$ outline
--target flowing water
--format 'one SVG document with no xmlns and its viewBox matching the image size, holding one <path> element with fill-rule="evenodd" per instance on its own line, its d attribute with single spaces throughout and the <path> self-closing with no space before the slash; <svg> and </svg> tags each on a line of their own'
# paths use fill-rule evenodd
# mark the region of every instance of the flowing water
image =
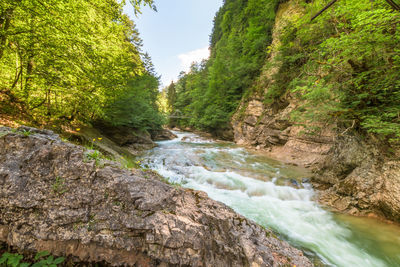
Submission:
<svg viewBox="0 0 400 267">
<path fill-rule="evenodd" d="M 222 202 L 231 207 L 237 212 L 261 225 L 271 228 L 282 238 L 288 241 L 293 245 L 302 249 L 312 258 L 316 265 L 323 266 L 363 267 L 400 266 L 400 226 L 383 223 L 377 220 L 334 214 L 323 209 L 313 200 L 314 192 L 308 181 L 306 171 L 292 166 L 287 166 L 264 156 L 229 143 L 216 142 L 202 138 L 192 133 L 175 132 L 179 136 L 175 140 L 159 142 L 159 147 L 147 152 L 141 157 L 142 165 L 156 171 L 174 183 L 179 183 L 188 188 L 205 191 L 212 198 Z"/>
</svg>

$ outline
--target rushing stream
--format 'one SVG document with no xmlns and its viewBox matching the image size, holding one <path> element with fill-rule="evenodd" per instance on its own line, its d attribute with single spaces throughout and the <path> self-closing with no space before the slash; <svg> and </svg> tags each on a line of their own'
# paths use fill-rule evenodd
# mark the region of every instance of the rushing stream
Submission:
<svg viewBox="0 0 400 267">
<path fill-rule="evenodd" d="M 212 198 L 226 204 L 242 215 L 262 225 L 270 228 L 293 245 L 302 249 L 312 258 L 317 265 L 326 266 L 361 267 L 400 266 L 400 226 L 386 224 L 377 220 L 340 215 L 336 215 L 321 208 L 313 199 L 314 192 L 308 183 L 307 174 L 304 170 L 283 164 L 256 153 L 229 143 L 220 143 L 205 139 L 191 133 L 184 133 L 178 132 L 178 138 L 174 140 L 159 142 L 159 147 L 149 151 L 141 157 L 142 165 L 157 171 L 172 182 L 181 184 L 186 187 L 204 191 Z"/>
</svg>

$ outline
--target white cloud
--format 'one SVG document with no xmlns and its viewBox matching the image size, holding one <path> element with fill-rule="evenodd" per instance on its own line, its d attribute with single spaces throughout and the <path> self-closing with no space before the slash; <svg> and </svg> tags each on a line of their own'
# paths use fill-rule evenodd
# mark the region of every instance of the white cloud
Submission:
<svg viewBox="0 0 400 267">
<path fill-rule="evenodd" d="M 191 64 L 194 62 L 200 62 L 201 60 L 209 58 L 210 52 L 209 54 L 209 49 L 210 48 L 206 47 L 204 48 L 203 48 L 191 51 L 187 53 L 185 53 L 178 55 L 178 57 L 181 63 L 181 67 L 183 71 L 188 72 L 190 69 Z"/>
</svg>

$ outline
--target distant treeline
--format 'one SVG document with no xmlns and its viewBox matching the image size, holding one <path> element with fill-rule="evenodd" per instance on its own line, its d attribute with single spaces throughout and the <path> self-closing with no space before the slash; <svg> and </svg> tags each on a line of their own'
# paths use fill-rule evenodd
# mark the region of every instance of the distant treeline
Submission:
<svg viewBox="0 0 400 267">
<path fill-rule="evenodd" d="M 177 84 L 171 84 L 168 90 L 168 98 L 172 110 L 179 110 L 192 119 L 177 121 L 181 126 L 188 126 L 209 131 L 214 131 L 227 128 L 231 117 L 242 97 L 248 90 L 254 80 L 260 73 L 266 57 L 266 51 L 272 40 L 271 32 L 275 19 L 275 12 L 280 0 L 226 0 L 221 8 L 215 16 L 213 32 L 210 38 L 211 56 L 209 60 L 197 65 L 193 65 L 189 74 L 182 73 Z"/>
<path fill-rule="evenodd" d="M 266 107 L 290 101 L 298 103 L 297 107 L 290 116 L 293 121 L 306 124 L 312 122 L 335 124 L 342 128 L 350 128 L 375 134 L 387 140 L 395 140 L 400 138 L 400 13 L 392 8 L 386 1 L 352 0 L 339 1 L 320 16 L 311 22 L 311 18 L 330 1 L 324 0 L 309 1 L 249 0 L 226 0 L 214 19 L 214 28 L 211 38 L 211 56 L 209 60 L 193 66 L 190 72 L 181 74 L 179 81 L 167 87 L 170 109 L 180 111 L 191 119 L 173 120 L 175 124 L 211 131 L 229 127 L 231 116 L 237 111 L 241 102 L 245 106 L 246 100 L 255 95 L 259 98 L 263 98 Z M 278 5 L 284 3 L 297 7 L 296 13 L 302 14 L 294 19 L 290 18 L 280 37 L 279 47 L 270 47 L 272 37 L 271 30 L 275 21 L 275 15 Z M 274 60 L 270 60 L 271 48 L 278 52 Z M 267 74 L 271 68 L 278 68 L 277 72 L 272 76 Z"/>
</svg>

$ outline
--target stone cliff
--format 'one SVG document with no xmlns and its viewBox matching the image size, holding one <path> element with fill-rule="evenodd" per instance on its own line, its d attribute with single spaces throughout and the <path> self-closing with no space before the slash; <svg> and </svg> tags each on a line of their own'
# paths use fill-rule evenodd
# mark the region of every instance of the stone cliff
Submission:
<svg viewBox="0 0 400 267">
<path fill-rule="evenodd" d="M 341 129 L 336 125 L 319 125 L 323 129 L 315 135 L 304 134 L 304 128 L 291 119 L 290 114 L 299 107 L 298 99 L 294 98 L 290 93 L 281 98 L 279 103 L 265 104 L 262 96 L 267 93 L 270 85 L 274 83 L 273 78 L 278 71 L 281 63 L 276 59 L 279 53 L 280 38 L 286 25 L 303 15 L 303 11 L 297 1 L 289 1 L 280 5 L 277 15 L 273 33 L 273 42 L 271 46 L 271 52 L 267 63 L 268 67 L 263 70 L 261 79 L 269 80 L 263 92 L 255 93 L 243 101 L 232 120 L 235 140 L 238 144 L 257 148 L 265 151 L 272 157 L 290 164 L 305 166 L 311 169 L 315 173 L 313 180 L 320 193 L 319 198 L 322 203 L 337 210 L 358 215 L 365 215 L 374 213 L 392 220 L 400 221 L 400 157 L 398 151 L 389 156 L 384 145 L 372 137 L 365 138 L 352 129 Z"/>
<path fill-rule="evenodd" d="M 20 128 L 18 131 L 3 127 L 0 131 L 0 241 L 26 253 L 46 250 L 57 256 L 67 256 L 71 261 L 82 262 L 99 262 L 109 265 L 152 266 L 312 266 L 311 262 L 299 250 L 276 238 L 271 231 L 265 229 L 237 214 L 233 210 L 218 202 L 209 199 L 205 193 L 174 187 L 162 182 L 162 178 L 152 172 L 147 171 L 123 169 L 115 163 L 105 160 L 92 160 L 82 147 L 63 142 L 58 136 L 49 131 L 44 131 L 31 128 Z"/>
</svg>

